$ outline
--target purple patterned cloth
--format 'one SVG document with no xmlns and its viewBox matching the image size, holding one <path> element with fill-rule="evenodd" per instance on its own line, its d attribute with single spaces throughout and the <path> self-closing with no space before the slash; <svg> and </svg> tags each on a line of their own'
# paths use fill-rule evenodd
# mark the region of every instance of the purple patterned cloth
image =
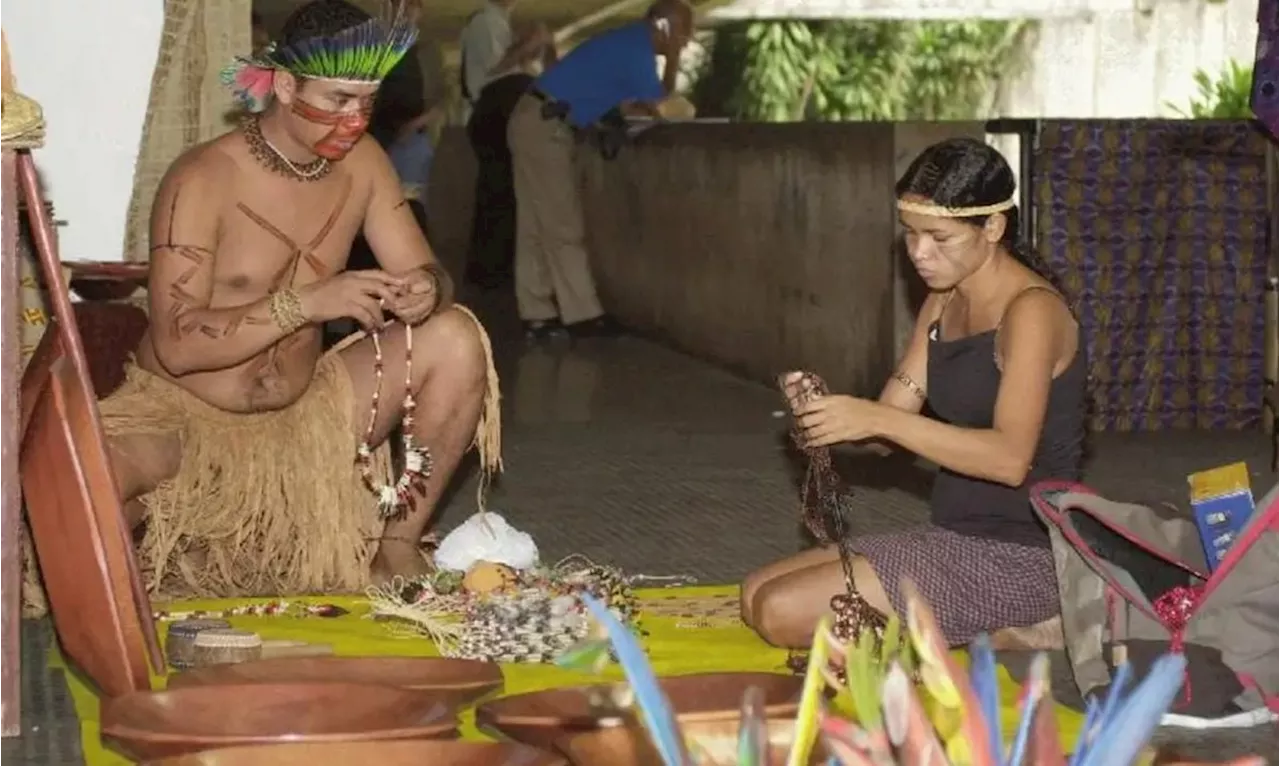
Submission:
<svg viewBox="0 0 1280 766">
<path fill-rule="evenodd" d="M 963 535 L 930 525 L 894 533 L 856 536 L 847 542 L 848 549 L 870 561 L 896 612 L 905 616 L 905 599 L 900 587 L 903 577 L 910 577 L 934 611 L 943 633 L 951 646 L 966 645 L 979 634 L 1004 628 L 1035 625 L 1060 614 L 1060 601 L 1052 550 Z"/>
<path fill-rule="evenodd" d="M 1274 141 L 1277 137 L 1278 95 L 1277 72 L 1277 41 L 1278 27 L 1277 16 L 1278 4 L 1277 0 L 1260 0 L 1259 5 L 1256 59 L 1253 73 L 1252 96 L 1251 102 L 1252 108 L 1259 121 L 1266 127 Z"/>
</svg>

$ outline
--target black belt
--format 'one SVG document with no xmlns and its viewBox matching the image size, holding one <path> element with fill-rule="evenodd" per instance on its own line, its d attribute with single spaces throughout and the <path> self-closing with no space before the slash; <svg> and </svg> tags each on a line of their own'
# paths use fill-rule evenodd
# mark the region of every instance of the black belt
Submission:
<svg viewBox="0 0 1280 766">
<path fill-rule="evenodd" d="M 527 93 L 542 103 L 541 115 L 544 120 L 554 120 L 567 121 L 570 109 L 568 104 L 556 100 L 535 87 L 530 87 Z"/>
</svg>

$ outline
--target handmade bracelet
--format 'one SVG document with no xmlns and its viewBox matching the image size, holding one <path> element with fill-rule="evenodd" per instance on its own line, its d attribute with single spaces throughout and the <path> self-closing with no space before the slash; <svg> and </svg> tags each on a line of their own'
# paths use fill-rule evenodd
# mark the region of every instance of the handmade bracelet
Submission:
<svg viewBox="0 0 1280 766">
<path fill-rule="evenodd" d="M 919 385 L 908 375 L 905 372 L 897 371 L 892 378 L 921 400 L 928 399 L 925 390 Z"/>
<path fill-rule="evenodd" d="M 291 334 L 307 324 L 307 321 L 303 313 L 301 299 L 296 291 L 287 288 L 272 293 L 268 305 L 269 312 L 272 319 L 286 334 Z"/>
</svg>

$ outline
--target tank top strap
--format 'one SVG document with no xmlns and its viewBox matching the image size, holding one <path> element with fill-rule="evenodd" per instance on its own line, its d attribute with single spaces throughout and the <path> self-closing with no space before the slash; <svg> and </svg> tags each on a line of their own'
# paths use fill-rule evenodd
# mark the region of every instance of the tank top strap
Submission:
<svg viewBox="0 0 1280 766">
<path fill-rule="evenodd" d="M 998 369 L 1003 369 L 999 356 L 999 347 L 1000 332 L 1003 326 L 1005 317 L 1015 302 L 1028 292 L 1039 290 L 1047 292 L 1055 296 L 1066 305 L 1067 301 L 1060 291 L 1050 285 L 1038 284 L 1030 284 L 1018 291 L 1009 301 L 993 333 L 993 359 Z"/>
</svg>

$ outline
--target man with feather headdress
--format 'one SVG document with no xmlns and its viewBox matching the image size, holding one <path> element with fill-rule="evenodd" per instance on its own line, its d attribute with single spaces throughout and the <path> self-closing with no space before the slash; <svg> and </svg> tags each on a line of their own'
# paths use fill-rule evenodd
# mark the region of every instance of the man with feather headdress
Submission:
<svg viewBox="0 0 1280 766">
<path fill-rule="evenodd" d="M 101 403 L 117 478 L 132 523 L 147 522 L 142 554 L 153 591 L 229 595 L 352 591 L 396 575 L 419 575 L 426 566 L 416 546 L 445 485 L 469 445 L 478 444 L 485 468 L 496 466 L 496 383 L 483 330 L 468 311 L 452 305 L 452 287 L 410 212 L 388 157 L 365 133 L 378 84 L 417 39 L 416 8 L 404 0 L 394 0 L 377 19 L 343 0 L 314 0 L 293 12 L 276 41 L 233 64 L 223 75 L 249 113 L 237 129 L 186 152 L 172 164 L 157 192 L 151 218 L 150 328 L 140 345 L 124 386 Z M 355 463 L 390 436 L 403 419 L 405 430 L 404 502 L 384 503 L 382 519 Z M 321 323 L 351 317 L 379 335 L 354 339 L 327 353 L 321 350 Z M 376 255 L 379 269 L 344 271 L 352 240 L 362 231 Z M 385 499 L 399 484 L 371 480 L 372 463 L 384 468 L 385 449 L 366 463 L 366 482 Z"/>
</svg>

